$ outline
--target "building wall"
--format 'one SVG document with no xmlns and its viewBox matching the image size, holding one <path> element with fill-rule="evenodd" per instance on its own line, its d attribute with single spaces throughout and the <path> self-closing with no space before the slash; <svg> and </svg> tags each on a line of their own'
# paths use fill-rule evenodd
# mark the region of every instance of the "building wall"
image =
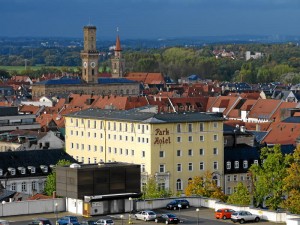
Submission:
<svg viewBox="0 0 300 225">
<path fill-rule="evenodd" d="M 32 96 L 35 97 L 41 97 L 46 95 L 46 96 L 55 94 L 76 93 L 88 94 L 103 95 L 135 95 L 139 94 L 140 89 L 139 88 L 139 83 L 128 83 L 124 84 L 119 83 L 115 84 L 92 84 L 70 85 L 54 85 L 34 84 L 32 87 Z"/>
<path fill-rule="evenodd" d="M 72 118 L 67 116 L 65 120 L 66 124 L 66 152 L 82 163 L 109 162 L 115 161 L 141 164 L 142 183 L 146 183 L 148 176 L 153 176 L 162 187 L 169 188 L 175 192 L 183 190 L 187 187 L 188 179 L 197 176 L 204 175 L 204 172 L 208 171 L 214 174 L 218 180 L 218 185 L 223 186 L 223 153 L 224 149 L 223 140 L 223 122 L 218 121 L 202 122 L 204 129 L 200 131 L 200 122 L 188 123 L 165 123 L 161 124 L 155 123 L 145 123 L 126 121 L 100 120 L 85 118 Z M 181 132 L 176 132 L 179 124 L 181 128 Z M 203 168 L 200 170 L 200 163 L 203 163 Z M 192 125 L 192 130 L 187 129 Z M 181 167 L 181 171 L 178 171 L 178 167 Z"/>
</svg>

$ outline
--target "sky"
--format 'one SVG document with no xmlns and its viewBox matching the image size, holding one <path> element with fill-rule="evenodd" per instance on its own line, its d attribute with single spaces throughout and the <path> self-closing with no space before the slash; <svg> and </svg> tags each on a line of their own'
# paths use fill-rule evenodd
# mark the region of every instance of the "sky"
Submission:
<svg viewBox="0 0 300 225">
<path fill-rule="evenodd" d="M 97 38 L 109 38 L 116 37 L 117 32 L 124 39 L 141 39 L 187 37 L 242 35 L 295 35 L 300 36 L 300 0 L 0 0 L 0 36 L 17 37 L 72 37 L 79 38 L 83 36 L 83 25 L 93 25 L 97 27 Z"/>
</svg>

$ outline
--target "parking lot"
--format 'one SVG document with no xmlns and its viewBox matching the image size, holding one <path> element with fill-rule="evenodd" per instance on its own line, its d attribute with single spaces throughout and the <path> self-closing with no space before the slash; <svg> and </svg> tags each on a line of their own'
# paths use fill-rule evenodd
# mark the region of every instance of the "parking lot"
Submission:
<svg viewBox="0 0 300 225">
<path fill-rule="evenodd" d="M 219 220 L 215 219 L 214 214 L 214 210 L 206 208 L 199 208 L 199 211 L 197 213 L 196 208 L 192 207 L 188 209 L 176 210 L 158 209 L 153 211 L 159 214 L 170 212 L 178 216 L 182 224 L 209 225 L 214 224 L 214 225 L 234 224 L 231 220 Z M 22 225 L 27 224 L 34 218 L 43 217 L 49 218 L 53 225 L 55 225 L 56 215 L 54 214 L 43 214 L 41 215 L 30 215 L 5 218 L 10 221 L 10 224 L 18 225 Z M 91 220 L 95 221 L 101 218 L 110 218 L 114 220 L 115 225 L 122 225 L 129 224 L 128 213 L 122 214 L 117 214 L 102 216 L 97 216 L 86 218 L 78 216 L 80 222 L 86 220 Z M 146 222 L 141 220 L 135 220 L 134 217 L 131 221 L 131 224 L 147 224 L 151 225 L 157 224 L 153 221 Z M 279 223 L 275 223 L 266 221 L 261 221 L 257 224 L 263 225 L 274 225 Z M 59 218 L 65 215 L 70 215 L 66 212 L 62 212 L 64 213 L 59 213 L 58 218 Z M 123 215 L 123 219 L 121 219 L 121 215 Z M 255 224 L 257 223 L 249 223 L 251 224 Z"/>
</svg>

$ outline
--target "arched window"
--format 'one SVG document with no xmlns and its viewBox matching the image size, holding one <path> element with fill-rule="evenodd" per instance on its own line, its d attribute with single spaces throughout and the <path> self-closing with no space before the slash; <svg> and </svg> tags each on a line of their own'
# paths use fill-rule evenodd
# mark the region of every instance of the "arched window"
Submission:
<svg viewBox="0 0 300 225">
<path fill-rule="evenodd" d="M 188 180 L 188 184 L 192 182 L 192 178 L 189 178 Z"/>
<path fill-rule="evenodd" d="M 176 190 L 182 190 L 182 183 L 181 179 L 177 179 L 176 186 Z"/>
</svg>

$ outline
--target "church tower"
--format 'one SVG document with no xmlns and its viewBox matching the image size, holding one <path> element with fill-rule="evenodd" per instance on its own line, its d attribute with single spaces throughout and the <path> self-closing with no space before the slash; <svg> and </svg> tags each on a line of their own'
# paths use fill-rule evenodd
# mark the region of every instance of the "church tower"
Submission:
<svg viewBox="0 0 300 225">
<path fill-rule="evenodd" d="M 123 77 L 123 76 L 125 69 L 125 59 L 122 58 L 122 56 L 121 52 L 122 52 L 119 35 L 118 35 L 116 40 L 116 44 L 114 52 L 114 56 L 111 60 L 112 66 L 112 70 L 111 72 L 112 78 L 118 78 Z"/>
<path fill-rule="evenodd" d="M 98 83 L 98 72 L 99 64 L 98 66 L 99 53 L 96 48 L 96 27 L 94 26 L 84 26 L 83 30 L 84 32 L 84 48 L 81 52 L 82 66 L 82 78 L 88 83 Z"/>
</svg>

